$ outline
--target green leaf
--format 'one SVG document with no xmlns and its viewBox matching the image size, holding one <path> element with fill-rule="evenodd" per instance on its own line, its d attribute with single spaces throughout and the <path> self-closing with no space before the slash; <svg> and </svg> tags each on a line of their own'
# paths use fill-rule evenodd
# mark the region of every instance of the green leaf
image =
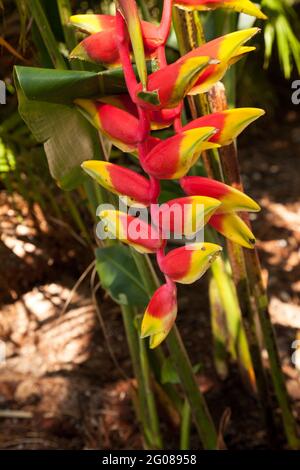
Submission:
<svg viewBox="0 0 300 470">
<path fill-rule="evenodd" d="M 34 101 L 41 101 L 62 104 L 71 104 L 77 98 L 98 98 L 105 95 L 112 94 L 117 94 L 127 92 L 122 69 L 118 68 L 99 72 L 80 71 L 72 70 L 62 70 L 17 66 L 14 69 L 14 79 L 16 86 L 24 95 L 28 99 Z"/>
<path fill-rule="evenodd" d="M 22 94 L 18 93 L 19 101 L 19 113 L 39 143 L 43 143 L 48 162 L 50 173 L 57 183 L 62 189 L 69 190 L 73 189 L 83 182 L 84 175 L 80 167 L 81 163 L 87 159 L 98 159 L 99 145 L 97 132 L 88 122 L 75 107 L 36 101 L 28 101 Z"/>
<path fill-rule="evenodd" d="M 178 375 L 177 371 L 173 364 L 172 359 L 173 358 L 169 357 L 164 360 L 161 371 L 161 380 L 162 384 L 180 384 L 180 379 Z M 201 370 L 202 366 L 200 363 L 193 365 L 193 371 L 195 374 Z"/>
<path fill-rule="evenodd" d="M 20 67 L 16 67 L 14 75 L 19 104 L 19 113 L 39 143 L 43 143 L 51 175 L 62 189 L 69 190 L 73 189 L 83 182 L 85 176 L 80 166 L 83 161 L 89 159 L 100 159 L 99 140 L 97 131 L 82 115 L 72 103 L 74 98 L 81 89 L 81 96 L 87 96 L 92 93 L 100 92 L 100 88 L 99 74 L 90 72 L 66 71 Z"/>
<path fill-rule="evenodd" d="M 158 97 L 158 93 L 156 90 L 152 92 L 146 91 L 142 91 L 138 93 L 138 97 L 142 100 L 146 102 L 156 106 L 160 104 L 159 95 Z"/>
<path fill-rule="evenodd" d="M 107 290 L 113 299 L 119 304 L 128 305 L 145 308 L 148 302 L 148 296 L 133 259 L 128 248 L 120 244 L 109 247 L 101 248 L 96 249 L 96 268 L 101 281 L 102 287 Z"/>
</svg>

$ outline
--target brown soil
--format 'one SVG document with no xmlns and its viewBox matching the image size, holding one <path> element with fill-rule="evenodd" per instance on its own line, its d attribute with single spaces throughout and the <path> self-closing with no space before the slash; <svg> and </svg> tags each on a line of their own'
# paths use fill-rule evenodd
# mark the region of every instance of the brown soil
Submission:
<svg viewBox="0 0 300 470">
<path fill-rule="evenodd" d="M 119 308 L 102 292 L 100 304 L 109 339 L 120 367 L 128 378 L 123 377 L 112 361 L 92 303 L 88 281 L 76 291 L 66 312 L 62 313 L 63 306 L 79 276 L 92 260 L 92 256 L 72 236 L 69 231 L 48 220 L 38 207 L 29 209 L 25 201 L 18 197 L 13 201 L 2 191 L 0 205 L 1 240 L 0 249 L 1 277 L 1 303 L 0 336 L 6 345 L 6 361 L 0 367 L 0 449 L 140 449 L 142 442 L 131 402 L 131 380 L 132 374 Z M 300 205 L 299 201 L 300 171 L 300 129 L 295 112 L 289 112 L 279 126 L 270 128 L 269 123 L 252 129 L 252 136 L 240 140 L 241 165 L 247 191 L 261 203 L 263 210 L 253 221 L 264 271 L 269 280 L 270 305 L 272 317 L 278 336 L 278 342 L 286 379 L 296 415 L 300 418 L 300 394 L 299 373 L 291 362 L 292 344 L 300 330 L 299 279 Z M 198 375 L 199 385 L 205 394 L 217 424 L 229 408 L 232 418 L 224 433 L 227 446 L 232 449 L 267 448 L 266 440 L 255 399 L 244 387 L 234 365 L 226 381 L 222 381 L 216 376 L 211 357 L 211 336 L 208 312 L 207 283 L 205 279 L 188 289 L 180 289 L 180 313 L 178 324 L 193 363 L 202 365 Z M 178 442 L 174 431 L 174 442 L 167 441 L 170 448 L 176 448 Z M 194 432 L 191 440 L 193 448 L 200 446 Z"/>
</svg>

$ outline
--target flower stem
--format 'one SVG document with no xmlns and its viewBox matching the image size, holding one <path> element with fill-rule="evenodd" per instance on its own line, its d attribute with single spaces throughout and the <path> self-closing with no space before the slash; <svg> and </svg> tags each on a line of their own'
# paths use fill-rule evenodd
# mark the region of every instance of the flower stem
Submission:
<svg viewBox="0 0 300 470">
<path fill-rule="evenodd" d="M 182 412 L 182 417 L 180 433 L 180 450 L 189 450 L 190 446 L 190 442 L 191 422 L 191 409 L 188 401 L 186 400 L 185 400 L 183 405 Z"/>
<path fill-rule="evenodd" d="M 137 381 L 138 387 L 137 393 L 138 399 L 138 405 L 137 410 L 141 423 L 141 427 L 144 437 L 146 447 L 151 449 L 156 448 L 155 443 L 155 438 L 152 433 L 152 429 L 149 429 L 149 424 L 147 416 L 147 402 L 146 389 L 144 381 L 144 373 L 143 375 L 140 359 L 140 348 L 137 330 L 134 324 L 135 312 L 130 306 L 123 305 L 121 308 L 123 321 L 133 369 Z"/>
<path fill-rule="evenodd" d="M 205 400 L 199 388 L 188 356 L 176 326 L 174 326 L 167 337 L 166 342 L 171 355 L 172 361 L 176 368 L 181 381 L 181 384 L 191 408 L 197 430 L 203 446 L 206 449 L 217 449 L 217 433 Z M 151 297 L 154 291 L 160 284 L 153 267 L 149 265 L 150 261 L 145 255 L 141 255 L 135 252 L 133 256 L 144 284 Z"/>
<path fill-rule="evenodd" d="M 247 276 L 249 280 L 250 294 L 255 300 L 257 311 L 266 349 L 268 353 L 271 375 L 275 392 L 281 411 L 281 415 L 287 440 L 291 449 L 300 449 L 300 441 L 297 432 L 296 423 L 292 413 L 291 405 L 288 395 L 280 362 L 274 329 L 271 320 L 268 305 L 268 299 L 262 276 L 259 257 L 256 249 L 252 250 L 242 250 L 244 257 Z M 243 192 L 243 186 L 240 175 L 238 158 L 236 146 L 232 144 L 220 150 L 220 157 L 227 183 Z M 215 105 L 218 111 L 227 109 L 227 102 L 225 92 L 222 87 L 215 97 Z M 244 221 L 250 226 L 250 222 L 248 214 L 244 214 Z"/>
<path fill-rule="evenodd" d="M 197 430 L 203 446 L 205 450 L 213 450 L 218 448 L 217 432 L 212 419 L 205 400 L 200 390 L 195 378 L 190 361 L 176 326 L 174 326 L 170 332 L 166 340 L 168 348 L 170 352 L 173 364 L 177 370 L 184 390 L 192 412 Z"/>
</svg>

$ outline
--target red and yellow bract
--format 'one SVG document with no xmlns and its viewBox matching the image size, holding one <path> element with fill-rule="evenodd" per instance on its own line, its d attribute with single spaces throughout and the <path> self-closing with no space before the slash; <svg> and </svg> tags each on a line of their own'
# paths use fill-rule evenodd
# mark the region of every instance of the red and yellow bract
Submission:
<svg viewBox="0 0 300 470">
<path fill-rule="evenodd" d="M 163 204 L 158 208 L 152 209 L 151 213 L 152 217 L 152 222 L 159 227 L 163 235 L 165 233 L 174 233 L 180 236 L 190 237 L 202 229 L 221 204 L 221 202 L 216 199 L 209 197 L 193 196 L 170 200 Z"/>
<path fill-rule="evenodd" d="M 209 243 L 195 243 L 172 250 L 160 261 L 160 268 L 165 275 L 169 277 L 172 281 L 183 284 L 189 284 L 193 283 L 202 277 L 215 259 L 221 252 L 222 248 L 218 245 Z"/>
<path fill-rule="evenodd" d="M 209 138 L 217 131 L 212 127 L 204 127 L 196 129 L 188 130 L 178 134 L 163 141 L 157 145 L 148 153 L 143 162 L 143 169 L 149 174 L 158 179 L 178 179 L 183 177 L 197 161 L 202 151 L 208 148 L 216 147 L 218 145 L 208 142 Z"/>
<path fill-rule="evenodd" d="M 109 162 L 94 160 L 86 161 L 82 164 L 82 168 L 102 186 L 109 190 L 111 192 L 120 196 L 125 196 L 128 205 L 149 206 L 151 203 L 151 188 L 150 181 L 143 176 L 131 170 Z"/>
<path fill-rule="evenodd" d="M 156 253 L 163 246 L 163 242 L 158 231 L 154 227 L 137 217 L 132 216 L 120 211 L 106 209 L 100 212 L 99 215 L 104 225 L 104 230 L 108 232 L 116 238 L 124 243 L 133 246 L 139 253 Z"/>
<path fill-rule="evenodd" d="M 256 5 L 249 0 L 174 0 L 174 4 L 184 9 L 191 10 L 205 11 L 210 10 L 221 8 L 235 10 L 233 11 L 244 13 L 264 20 L 268 18 Z"/>
<path fill-rule="evenodd" d="M 156 290 L 149 303 L 145 311 L 141 327 L 141 338 L 150 336 L 150 348 L 152 349 L 156 347 L 166 338 L 176 319 L 177 313 L 177 309 L 176 286 L 170 282 L 161 286 Z"/>
</svg>

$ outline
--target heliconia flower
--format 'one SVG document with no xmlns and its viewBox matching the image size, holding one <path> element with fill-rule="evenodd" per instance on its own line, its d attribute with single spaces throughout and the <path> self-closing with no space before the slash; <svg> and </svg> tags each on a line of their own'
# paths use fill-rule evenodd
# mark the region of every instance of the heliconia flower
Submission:
<svg viewBox="0 0 300 470">
<path fill-rule="evenodd" d="M 228 145 L 250 124 L 261 116 L 265 114 L 264 110 L 256 108 L 236 108 L 203 116 L 192 121 L 182 128 L 183 131 L 204 126 L 211 126 L 216 128 L 219 131 L 211 137 L 210 141 L 220 144 L 221 146 Z"/>
<path fill-rule="evenodd" d="M 70 53 L 70 58 L 75 58 L 87 61 L 106 65 L 107 67 L 111 67 L 120 65 L 119 55 L 116 38 L 116 27 L 115 16 L 107 15 L 75 15 L 70 18 L 71 23 L 79 29 L 83 31 L 92 34 L 80 42 Z M 142 35 L 146 56 L 150 57 L 158 47 L 162 45 L 164 41 L 157 26 L 149 22 L 141 21 L 142 31 Z"/>
<path fill-rule="evenodd" d="M 161 286 L 156 290 L 149 303 L 145 311 L 141 327 L 141 337 L 144 338 L 150 336 L 150 348 L 153 349 L 159 345 L 166 337 L 174 324 L 177 314 L 177 301 L 176 294 L 177 296 L 176 286 L 170 282 Z"/>
<path fill-rule="evenodd" d="M 159 264 L 161 271 L 173 281 L 182 284 L 190 284 L 201 278 L 208 269 L 217 256 L 219 256 L 222 250 L 222 247 L 218 245 L 210 243 L 193 243 L 170 251 L 166 256 L 161 259 Z"/>
<path fill-rule="evenodd" d="M 178 61 L 187 60 L 187 58 L 203 56 L 208 56 L 219 61 L 219 63 L 209 65 L 205 70 L 201 72 L 197 81 L 188 94 L 192 95 L 206 92 L 217 82 L 223 78 L 229 66 L 239 58 L 244 55 L 246 51 L 243 45 L 251 38 L 260 31 L 259 28 L 251 28 L 233 32 L 217 38 L 191 51 L 187 54 L 179 59 Z"/>
<path fill-rule="evenodd" d="M 260 211 L 260 206 L 251 198 L 244 193 L 231 186 L 227 185 L 223 183 L 209 178 L 197 176 L 188 176 L 181 179 L 180 182 L 181 186 L 185 193 L 191 196 L 199 195 L 206 196 L 217 199 L 223 204 L 218 208 L 217 213 L 225 213 L 235 211 L 235 212 L 242 211 L 255 212 Z"/>
<path fill-rule="evenodd" d="M 197 161 L 201 153 L 204 149 L 211 148 L 218 145 L 206 141 L 217 131 L 212 127 L 203 127 L 201 128 L 188 130 L 178 134 L 163 141 L 154 147 L 146 156 L 143 162 L 143 167 L 145 172 L 158 179 L 178 179 L 183 177 Z"/>
<path fill-rule="evenodd" d="M 215 214 L 209 219 L 209 224 L 225 237 L 233 242 L 238 244 L 246 248 L 253 249 L 255 245 L 256 241 L 254 236 L 250 229 L 244 221 L 235 213 L 228 213 Z"/>
<path fill-rule="evenodd" d="M 82 168 L 102 186 L 111 192 L 120 196 L 126 196 L 126 201 L 128 205 L 137 205 L 146 207 L 150 205 L 151 201 L 151 190 L 150 181 L 143 176 L 131 170 L 109 162 L 96 160 L 90 160 L 82 163 Z"/>
<path fill-rule="evenodd" d="M 104 230 L 108 232 L 121 241 L 135 248 L 139 253 L 155 253 L 162 247 L 163 243 L 157 230 L 141 219 L 116 210 L 110 210 L 108 209 L 100 211 L 99 215 L 104 225 Z"/>
<path fill-rule="evenodd" d="M 80 30 L 86 33 L 93 34 L 101 32 L 107 30 L 115 30 L 115 16 L 111 15 L 87 14 L 79 14 L 77 15 L 72 15 L 69 20 L 71 24 Z"/>
<path fill-rule="evenodd" d="M 181 106 L 171 109 L 164 109 L 154 110 L 148 111 L 150 122 L 151 120 L 151 129 L 154 130 L 162 129 L 170 126 L 181 111 Z M 99 102 L 110 104 L 116 107 L 124 110 L 138 118 L 138 112 L 136 104 L 133 102 L 128 94 L 121 94 L 117 95 L 110 95 L 99 98 Z"/>
<path fill-rule="evenodd" d="M 120 65 L 120 59 L 114 30 L 110 29 L 105 29 L 101 31 L 85 38 L 73 49 L 69 55 L 70 59 L 77 59 L 102 64 L 108 67 L 116 67 Z"/>
<path fill-rule="evenodd" d="M 204 11 L 216 9 L 218 8 L 231 9 L 237 12 L 241 12 L 261 19 L 267 19 L 266 15 L 264 15 L 258 7 L 249 0 L 174 0 L 175 5 L 187 10 L 195 10 Z"/>
<path fill-rule="evenodd" d="M 115 16 L 111 15 L 89 14 L 85 14 L 81 15 L 74 15 L 70 17 L 70 23 L 77 28 L 82 31 L 89 34 L 96 34 L 105 30 L 111 30 L 114 37 L 115 37 L 116 31 Z M 152 52 L 164 43 L 164 38 L 160 32 L 159 27 L 152 23 L 144 21 L 141 21 L 143 39 L 144 41 L 145 51 Z"/>
<path fill-rule="evenodd" d="M 151 110 L 155 110 L 165 108 L 175 108 L 182 100 L 195 84 L 199 76 L 212 62 L 209 56 L 205 56 L 194 57 L 189 57 L 185 56 L 177 61 L 149 75 L 147 85 L 147 91 L 152 92 L 157 91 L 160 104 L 156 105 L 146 101 L 142 91 L 142 83 L 138 84 L 136 91 L 137 104 L 145 108 Z"/>
<path fill-rule="evenodd" d="M 163 129 L 172 125 L 174 121 L 174 120 L 179 114 L 180 116 L 181 108 L 177 107 L 176 108 L 168 109 L 163 109 L 155 111 L 149 111 L 149 117 L 151 124 L 151 130 L 156 130 Z"/>
<path fill-rule="evenodd" d="M 85 99 L 76 99 L 74 102 L 93 125 L 107 137 L 110 139 L 113 144 L 124 152 L 132 152 L 136 150 L 139 127 L 139 122 L 137 118 L 124 110 L 108 104 Z"/>
<path fill-rule="evenodd" d="M 120 62 L 119 52 L 117 42 L 117 37 L 116 18 L 109 15 L 88 15 L 88 19 L 84 19 L 84 15 L 76 15 L 71 18 L 71 22 L 80 29 L 95 33 L 83 40 L 71 51 L 70 58 L 75 58 L 98 63 L 102 63 L 107 66 L 118 66 Z M 139 76 L 144 87 L 146 86 L 147 74 L 144 50 L 144 44 L 141 23 L 138 14 L 136 3 L 134 0 L 119 0 L 116 8 L 120 11 L 126 22 L 135 59 Z M 147 29 L 150 35 L 154 27 L 149 26 Z"/>
<path fill-rule="evenodd" d="M 125 93 L 121 93 L 123 94 L 113 95 L 106 95 L 98 99 L 99 102 L 109 104 L 113 106 L 123 110 L 129 113 L 138 118 L 139 118 L 138 110 L 136 105 L 131 99 L 130 95 Z"/>
<path fill-rule="evenodd" d="M 191 196 L 170 200 L 159 206 L 152 206 L 151 214 L 153 223 L 161 229 L 163 236 L 170 233 L 174 233 L 181 236 L 183 235 L 187 237 L 192 236 L 203 228 L 213 214 L 221 204 L 221 202 L 215 199 L 209 197 L 195 196 Z"/>
</svg>

